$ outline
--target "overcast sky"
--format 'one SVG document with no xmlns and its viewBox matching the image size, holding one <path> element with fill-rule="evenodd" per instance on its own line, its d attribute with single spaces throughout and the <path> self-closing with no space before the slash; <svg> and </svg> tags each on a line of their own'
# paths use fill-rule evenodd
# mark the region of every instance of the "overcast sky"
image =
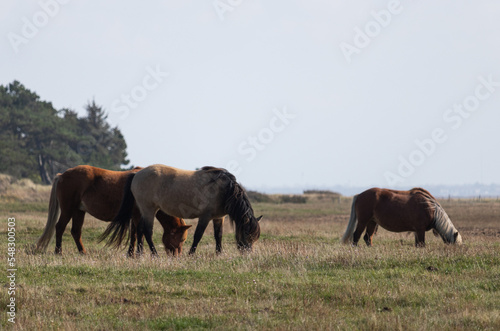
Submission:
<svg viewBox="0 0 500 331">
<path fill-rule="evenodd" d="M 233 0 L 179 1 L 104 1 L 100 2 L 51 0 L 29 1 L 1 0 L 0 5 L 0 85 L 17 80 L 59 109 L 69 107 L 83 115 L 85 103 L 93 99 L 108 112 L 110 122 L 120 128 L 125 136 L 131 164 L 144 166 L 159 163 L 187 169 L 210 165 L 229 168 L 245 186 L 252 188 L 290 187 L 313 188 L 337 185 L 358 186 L 405 187 L 445 184 L 500 183 L 500 3 L 496 1 L 286 1 Z"/>
</svg>

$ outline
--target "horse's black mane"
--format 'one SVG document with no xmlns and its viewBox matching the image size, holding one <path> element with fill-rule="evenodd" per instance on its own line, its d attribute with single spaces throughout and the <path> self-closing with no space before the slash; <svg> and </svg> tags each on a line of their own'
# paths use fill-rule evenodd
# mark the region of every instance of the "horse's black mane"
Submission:
<svg viewBox="0 0 500 331">
<path fill-rule="evenodd" d="M 207 166 L 200 169 L 213 175 L 212 181 L 214 182 L 220 179 L 226 179 L 228 187 L 225 197 L 225 205 L 226 211 L 232 220 L 237 222 L 238 218 L 242 220 L 254 215 L 253 210 L 245 190 L 237 181 L 234 175 L 229 172 L 226 169 Z"/>
<path fill-rule="evenodd" d="M 236 223 L 236 236 L 242 239 L 256 234 L 260 230 L 258 222 L 255 218 L 253 209 L 245 190 L 237 181 L 234 175 L 229 172 L 225 169 L 207 166 L 200 169 L 213 175 L 212 181 L 223 180 L 227 181 L 227 188 L 224 199 L 225 201 L 225 212 L 229 215 L 231 222 Z"/>
</svg>

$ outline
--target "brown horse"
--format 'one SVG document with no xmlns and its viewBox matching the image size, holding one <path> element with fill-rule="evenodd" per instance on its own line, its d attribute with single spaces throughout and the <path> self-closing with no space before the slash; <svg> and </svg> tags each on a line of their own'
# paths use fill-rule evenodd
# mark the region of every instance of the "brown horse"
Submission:
<svg viewBox="0 0 500 331">
<path fill-rule="evenodd" d="M 415 188 L 409 191 L 400 191 L 376 188 L 372 188 L 353 197 L 350 220 L 341 241 L 346 244 L 351 242 L 356 246 L 362 234 L 366 227 L 364 239 L 367 245 L 371 247 L 373 234 L 377 231 L 378 224 L 388 231 L 397 232 L 403 232 L 410 231 L 415 233 L 415 243 L 416 247 L 425 246 L 425 232 L 432 229 L 435 235 L 439 234 L 445 243 L 456 244 L 462 244 L 461 236 L 442 207 L 429 192 L 421 188 Z"/>
<path fill-rule="evenodd" d="M 125 193 L 120 211 L 115 219 L 107 228 L 101 239 L 111 234 L 108 244 L 120 245 L 127 231 L 130 218 L 130 212 L 135 200 L 140 211 L 142 219 L 137 231 L 139 235 L 143 233 L 149 245 L 153 246 L 151 235 L 152 226 L 155 213 L 159 210 L 174 216 L 185 218 L 199 218 L 190 254 L 194 253 L 210 220 L 213 220 L 216 245 L 216 252 L 220 254 L 222 247 L 222 232 L 223 218 L 227 213 L 235 226 L 235 235 L 238 248 L 242 251 L 251 250 L 253 243 L 260 237 L 260 227 L 259 222 L 262 216 L 258 218 L 254 217 L 254 213 L 245 191 L 232 174 L 224 169 L 209 167 L 205 167 L 197 171 L 182 170 L 162 165 L 154 165 L 143 169 L 134 175 L 130 175 L 130 180 L 125 186 Z"/>
<path fill-rule="evenodd" d="M 86 251 L 82 243 L 81 235 L 86 211 L 96 218 L 106 222 L 111 222 L 118 212 L 128 176 L 141 170 L 140 166 L 128 171 L 112 171 L 85 165 L 70 168 L 62 174 L 58 174 L 54 180 L 50 197 L 48 219 L 43 233 L 37 242 L 37 250 L 45 251 L 54 234 L 54 229 L 56 234 L 56 245 L 55 250 L 56 254 L 62 254 L 62 236 L 69 221 L 73 218 L 71 233 L 80 253 L 84 254 Z M 192 225 L 186 225 L 183 219 L 170 216 L 160 211 L 156 216 L 165 231 L 162 239 L 166 251 L 176 255 L 181 253 L 182 245 L 187 237 L 187 229 Z M 134 206 L 131 216 L 133 222 L 131 228 L 131 240 L 128 255 L 133 256 L 136 237 L 136 227 L 140 219 L 140 213 Z M 137 246 L 138 252 L 142 251 L 143 240 L 142 236 L 137 236 Z"/>
</svg>

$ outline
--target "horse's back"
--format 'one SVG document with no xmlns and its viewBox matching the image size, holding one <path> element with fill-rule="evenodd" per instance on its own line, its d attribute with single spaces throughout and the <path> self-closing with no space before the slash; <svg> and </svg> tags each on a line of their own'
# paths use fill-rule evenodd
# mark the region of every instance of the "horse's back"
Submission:
<svg viewBox="0 0 500 331">
<path fill-rule="evenodd" d="M 113 171 L 86 165 L 81 165 L 68 169 L 62 174 L 58 184 L 58 196 L 68 208 L 73 209 L 77 208 L 89 213 L 95 217 L 104 221 L 111 221 L 119 208 L 121 199 L 127 177 L 132 173 L 139 171 L 141 169 L 134 169 L 127 171 Z"/>
<path fill-rule="evenodd" d="M 190 184 L 193 172 L 159 164 L 155 164 L 147 167 L 137 173 L 132 183 L 132 191 L 137 201 L 138 200 L 150 201 L 156 204 L 160 204 L 160 200 L 171 200 L 183 192 L 188 195 L 192 194 Z"/>
<path fill-rule="evenodd" d="M 193 170 L 186 170 L 160 164 L 156 164 L 145 168 L 135 175 L 133 186 L 146 188 L 151 186 L 170 191 L 197 191 L 201 187 L 211 182 L 213 177 L 212 175 L 203 170 L 191 171 Z"/>
<path fill-rule="evenodd" d="M 415 220 L 430 219 L 430 212 L 425 203 L 425 198 L 428 196 L 433 197 L 426 190 L 418 188 L 406 191 L 388 189 L 372 188 L 361 193 L 357 199 L 357 213 L 363 215 L 364 213 L 368 217 L 376 219 L 377 223 L 387 230 L 395 232 L 402 232 L 416 229 L 422 225 Z"/>
<path fill-rule="evenodd" d="M 86 165 L 81 165 L 68 169 L 60 175 L 60 179 L 58 183 L 58 196 L 61 198 L 77 195 L 77 196 L 81 196 L 86 189 L 91 185 L 93 180 L 95 176 L 93 167 Z"/>
<path fill-rule="evenodd" d="M 413 199 L 420 199 L 423 197 L 435 200 L 431 193 L 426 190 L 422 188 L 414 188 L 410 190 L 399 190 L 380 188 L 372 188 L 365 191 L 357 196 L 363 196 L 366 200 L 366 198 L 378 201 L 382 201 L 386 202 L 391 201 L 402 203 L 409 203 Z"/>
<path fill-rule="evenodd" d="M 131 170 L 125 171 L 114 171 L 87 165 L 78 165 L 63 172 L 60 176 L 67 181 L 71 180 L 76 181 L 80 184 L 87 182 L 91 182 L 99 178 L 120 177 L 125 173 L 137 172 L 142 168 L 138 167 Z"/>
<path fill-rule="evenodd" d="M 176 185 L 181 185 L 184 183 L 191 181 L 194 173 L 194 171 L 185 170 L 159 164 L 155 164 L 147 167 L 143 169 L 135 175 L 133 186 L 142 188 L 147 189 L 147 187 L 167 186 L 171 188 Z"/>
<path fill-rule="evenodd" d="M 213 181 L 214 176 L 203 170 L 193 171 L 180 169 L 163 165 L 157 164 L 145 168 L 137 173 L 132 183 L 132 191 L 139 206 L 151 209 L 157 207 L 167 213 L 178 217 L 187 218 L 193 218 L 198 217 L 198 214 L 215 210 L 219 208 L 221 194 Z M 213 213 L 220 214 L 219 210 Z"/>
</svg>

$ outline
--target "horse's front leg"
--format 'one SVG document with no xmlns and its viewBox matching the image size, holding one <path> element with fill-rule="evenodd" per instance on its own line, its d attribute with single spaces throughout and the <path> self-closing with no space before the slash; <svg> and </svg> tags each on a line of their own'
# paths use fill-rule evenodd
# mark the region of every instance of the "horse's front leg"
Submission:
<svg viewBox="0 0 500 331">
<path fill-rule="evenodd" d="M 415 234 L 415 246 L 418 247 L 425 247 L 425 231 L 416 231 Z"/>
<path fill-rule="evenodd" d="M 194 254 L 199 243 L 203 235 L 210 220 L 210 218 L 204 217 L 200 217 L 195 231 L 193 242 L 189 254 Z"/>
<path fill-rule="evenodd" d="M 216 243 L 216 254 L 220 254 L 222 250 L 222 245 L 223 225 L 223 218 L 218 218 L 220 219 L 214 219 L 213 221 L 214 231 L 214 235 Z"/>
</svg>

